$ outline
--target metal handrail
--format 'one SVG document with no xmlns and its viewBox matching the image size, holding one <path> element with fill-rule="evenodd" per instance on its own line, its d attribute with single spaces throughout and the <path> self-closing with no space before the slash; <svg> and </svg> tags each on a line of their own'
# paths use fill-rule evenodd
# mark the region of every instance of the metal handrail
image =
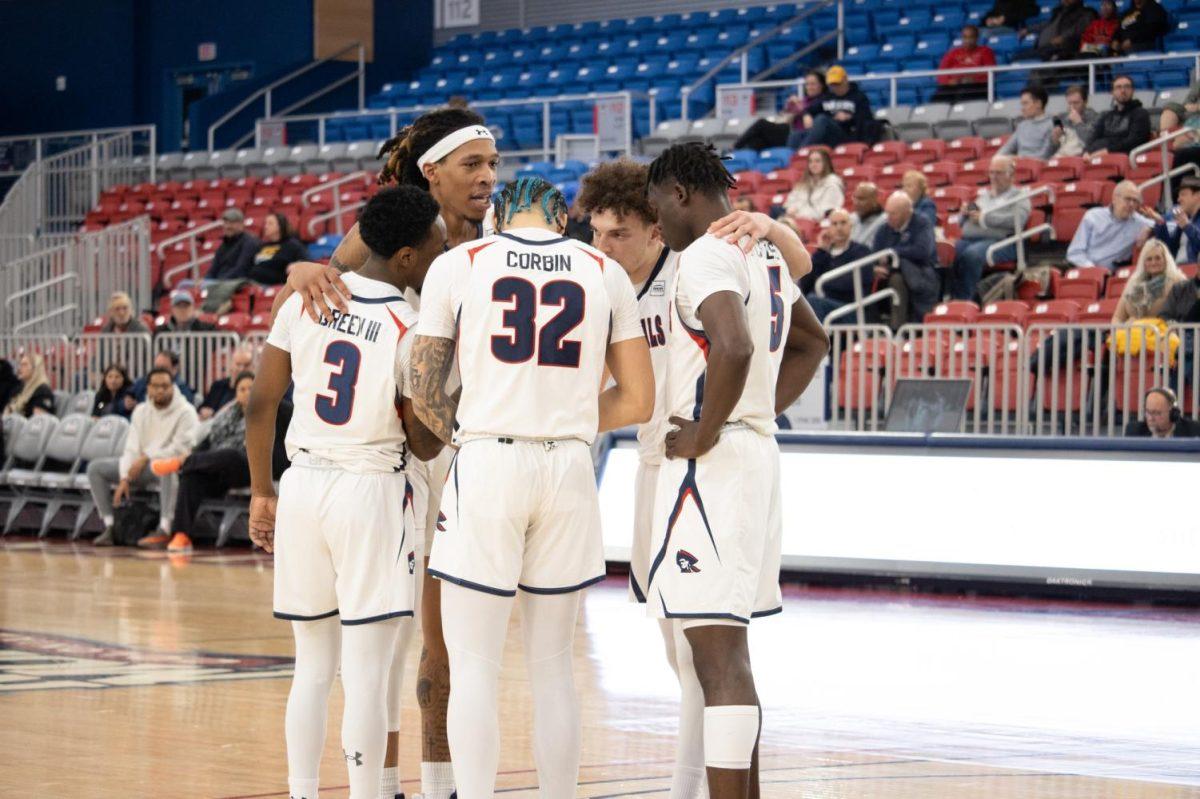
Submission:
<svg viewBox="0 0 1200 799">
<path fill-rule="evenodd" d="M 33 318 L 14 326 L 13 331 L 14 335 L 25 329 L 42 323 L 57 316 L 67 314 L 79 310 L 79 305 L 72 303 Z"/>
<path fill-rule="evenodd" d="M 310 237 L 313 233 L 313 228 L 315 224 L 332 219 L 337 219 L 337 231 L 338 235 L 344 235 L 345 231 L 342 228 L 342 216 L 346 213 L 359 210 L 366 205 L 366 200 L 350 204 L 344 207 L 335 207 L 335 209 L 325 213 L 317 215 L 309 219 L 307 226 L 307 232 Z"/>
<path fill-rule="evenodd" d="M 1164 169 L 1164 173 L 1171 161 L 1169 157 L 1169 143 L 1185 135 L 1196 135 L 1196 129 L 1186 127 L 1182 127 L 1177 130 L 1159 137 L 1132 149 L 1129 154 L 1129 161 L 1131 168 L 1136 168 L 1136 160 L 1138 156 L 1159 147 L 1161 153 L 1160 166 Z M 1165 186 L 1163 199 L 1164 207 L 1169 207 L 1172 203 L 1172 195 L 1169 181 Z"/>
<path fill-rule="evenodd" d="M 1021 272 L 1025 267 L 1024 241 L 1048 232 L 1053 236 L 1054 231 L 1053 226 L 1048 223 L 1042 224 L 996 241 L 985 250 L 985 258 L 988 266 L 995 266 L 995 253 L 1005 247 L 1015 244 L 1017 245 L 1017 270 Z"/>
<path fill-rule="evenodd" d="M 212 222 L 193 228 L 159 242 L 155 247 L 157 255 L 161 257 L 165 255 L 166 249 L 170 246 L 183 241 L 196 237 L 200 234 L 218 228 L 223 224 L 221 220 L 217 220 Z"/>
<path fill-rule="evenodd" d="M 371 173 L 364 170 L 360 170 L 355 172 L 349 173 L 340 178 L 321 184 L 312 187 L 301 194 L 301 207 L 306 208 L 309 206 L 311 197 L 319 193 L 337 189 L 335 188 L 347 182 L 357 181 L 361 182 L 364 176 L 370 177 Z M 335 190 L 335 205 L 337 195 Z"/>
<path fill-rule="evenodd" d="M 988 78 L 988 101 L 995 101 L 994 77 L 999 73 L 1035 70 L 1039 68 L 1040 64 L 1026 63 L 946 69 L 932 69 L 879 73 L 862 73 L 849 75 L 849 80 L 875 82 L 890 81 L 890 105 L 896 105 L 897 81 L 918 78 L 966 74 L 986 74 Z M 1054 69 L 1085 67 L 1089 70 L 1089 96 L 1094 95 L 1096 71 L 1098 67 L 1121 65 L 1140 62 L 1191 59 L 1193 63 L 1193 74 L 1200 74 L 1200 51 L 1195 50 L 1176 53 L 1161 53 L 1124 56 L 1117 58 L 1087 59 L 1054 62 Z M 792 79 L 785 80 L 745 82 L 717 85 L 718 94 L 722 89 L 767 89 L 799 86 L 803 79 Z"/>
<path fill-rule="evenodd" d="M 867 307 L 879 303 L 886 299 L 895 302 L 899 302 L 899 296 L 895 289 L 888 288 L 875 292 L 857 302 L 836 309 L 827 314 L 822 326 L 827 330 L 834 321 L 855 312 L 862 326 L 863 310 Z"/>
<path fill-rule="evenodd" d="M 268 118 L 272 117 L 271 102 L 271 92 L 280 86 L 324 64 L 337 60 L 341 56 L 353 50 L 358 50 L 358 69 L 356 73 L 359 77 L 359 110 L 365 107 L 365 49 L 361 42 L 354 42 L 326 57 L 310 62 L 265 86 L 252 94 L 208 127 L 208 152 L 215 151 L 215 130 L 223 125 L 253 103 L 265 98 L 265 111 Z"/>
<path fill-rule="evenodd" d="M 95 128 L 14 135 L 0 136 L 0 143 L 4 143 L 16 141 L 55 138 L 67 138 L 115 133 L 154 132 L 155 126 L 151 125 L 136 125 L 134 126 L 123 126 L 104 128 Z"/>
<path fill-rule="evenodd" d="M 1167 182 L 1167 191 L 1164 192 L 1164 197 L 1167 198 L 1166 206 L 1169 207 L 1171 204 L 1169 197 L 1169 181 L 1173 178 L 1190 172 L 1200 176 L 1200 164 L 1192 163 L 1188 163 L 1173 168 L 1165 173 L 1149 179 L 1137 185 L 1139 192 L 1159 183 Z"/>
<path fill-rule="evenodd" d="M 742 80 L 748 80 L 748 54 L 750 50 L 777 36 L 785 29 L 802 21 L 837 2 L 839 8 L 845 0 L 818 0 L 802 12 L 753 39 L 730 53 L 692 83 L 681 88 L 680 94 L 683 101 L 683 119 L 688 120 L 687 101 L 691 94 L 717 75 L 728 65 L 737 59 L 741 58 Z"/>
<path fill-rule="evenodd" d="M 848 274 L 855 274 L 865 266 L 873 267 L 883 260 L 888 260 L 894 270 L 899 268 L 899 256 L 893 248 L 888 248 L 883 250 L 875 252 L 829 271 L 818 278 L 814 286 L 814 294 L 821 298 L 825 297 L 824 289 L 827 284 L 836 279 Z M 865 305 L 860 280 L 854 279 L 853 286 L 855 299 L 852 303 L 845 307 L 858 307 L 858 324 L 864 324 L 862 309 Z"/>
<path fill-rule="evenodd" d="M 1053 231 L 1052 225 L 1042 224 L 1026 231 L 1022 226 L 1028 222 L 1028 218 L 1019 227 L 1014 219 L 1014 235 L 1001 239 L 989 246 L 985 253 L 986 262 L 991 266 L 995 265 L 993 260 L 995 253 L 1002 248 L 1013 244 L 1017 244 L 1017 267 L 1019 271 L 1025 269 L 1025 255 L 1024 242 L 1048 230 Z M 1046 195 L 1049 199 L 1048 204 L 1054 205 L 1054 188 L 1048 184 L 1031 190 L 1023 190 L 1015 197 L 998 204 L 987 211 L 981 213 L 980 224 L 984 225 L 987 214 L 1015 206 L 1039 196 Z"/>
</svg>

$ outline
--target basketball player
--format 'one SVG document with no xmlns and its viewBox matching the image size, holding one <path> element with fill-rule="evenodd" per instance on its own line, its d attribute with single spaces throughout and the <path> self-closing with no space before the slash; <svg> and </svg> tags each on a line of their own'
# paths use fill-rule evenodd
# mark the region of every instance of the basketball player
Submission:
<svg viewBox="0 0 1200 799">
<path fill-rule="evenodd" d="M 452 687 L 447 726 L 460 798 L 492 797 L 499 758 L 498 677 L 509 617 L 519 588 L 526 661 L 534 700 L 533 748 L 543 797 L 574 797 L 577 785 L 581 730 L 571 659 L 580 590 L 604 578 L 605 571 L 594 470 L 589 447 L 597 432 L 649 420 L 655 390 L 647 345 L 639 327 L 634 291 L 624 271 L 596 249 L 563 237 L 568 211 L 562 194 L 539 177 L 510 182 L 498 199 L 496 213 L 500 234 L 458 247 L 437 260 L 427 277 L 412 358 L 412 388 L 415 410 L 433 433 L 459 447 L 443 497 L 428 571 L 442 581 L 442 623 L 450 659 Z M 461 404 L 446 393 L 446 379 L 456 358 L 462 375 Z M 606 363 L 616 385 L 596 394 Z"/>
<path fill-rule="evenodd" d="M 443 109 L 423 114 L 384 145 L 380 154 L 388 158 L 378 177 L 381 184 L 412 185 L 429 191 L 441 207 L 441 219 L 447 231 L 447 248 L 491 234 L 491 196 L 495 188 L 498 157 L 494 139 L 479 115 L 463 109 Z M 441 627 L 438 583 L 425 574 L 430 536 L 436 525 L 440 498 L 451 457 L 448 450 L 429 463 L 416 461 L 409 470 L 418 535 L 426 542 L 421 568 L 418 602 L 423 642 L 416 692 L 423 720 L 421 780 L 423 799 L 449 799 L 455 787 L 446 732 L 446 710 L 449 694 L 449 668 Z M 335 252 L 329 267 L 318 264 L 295 264 L 290 271 L 288 293 L 293 288 L 301 295 L 311 316 L 332 308 L 344 309 L 347 292 L 339 275 L 360 266 L 366 260 L 367 252 L 355 224 Z M 399 742 L 402 679 L 408 640 L 400 635 L 388 692 L 389 738 L 381 797 L 400 799 Z M 419 283 L 405 293 L 405 298 L 419 311 Z"/>
<path fill-rule="evenodd" d="M 379 796 L 387 731 L 386 713 L 381 701 L 402 619 L 413 617 L 415 542 L 405 529 L 407 495 L 404 471 L 409 451 L 428 460 L 441 447 L 413 414 L 411 401 L 402 403 L 394 372 L 401 340 L 417 316 L 400 293 L 421 278 L 445 244 L 436 202 L 420 189 L 405 187 L 383 190 L 364 206 L 359 228 L 371 254 L 360 272 L 345 279 L 353 293 L 346 312 L 333 312 L 316 323 L 305 315 L 298 295 L 284 304 L 271 330 L 251 399 L 247 422 L 247 449 L 252 479 L 251 540 L 275 554 L 275 616 L 293 621 L 297 664 L 285 719 L 292 799 L 316 799 L 329 691 L 340 661 L 345 698 L 342 737 L 353 799 L 374 799 Z M 292 465 L 281 480 L 279 502 L 270 479 L 276 407 L 293 380 L 295 411 L 285 440 Z"/>
<path fill-rule="evenodd" d="M 660 240 L 657 219 L 646 198 L 647 166 L 623 159 L 599 165 L 583 177 L 577 203 L 590 217 L 594 245 L 626 270 L 636 291 L 642 329 L 650 349 L 656 388 L 655 410 L 650 422 L 637 427 L 639 462 L 634 491 L 634 531 L 629 574 L 631 601 L 645 604 L 645 587 L 650 558 L 650 542 L 655 490 L 666 426 L 666 331 L 669 320 L 669 299 L 666 289 L 673 285 L 678 256 Z M 669 665 L 681 678 L 680 734 L 670 799 L 690 799 L 704 795 L 703 700 L 692 666 L 690 648 L 670 620 L 659 620 Z M 779 239 L 794 280 L 811 270 L 811 258 L 796 233 L 782 224 L 769 224 L 765 236 Z M 750 214 L 736 211 L 718 224 L 731 235 L 740 234 L 738 226 L 750 219 Z M 751 247 L 754 240 L 747 236 L 746 242 Z"/>
<path fill-rule="evenodd" d="M 781 264 L 779 251 L 769 242 L 754 243 L 749 254 L 728 240 L 744 234 L 761 239 L 770 226 L 759 214 L 725 223 L 730 210 L 727 192 L 734 182 L 714 149 L 701 143 L 672 146 L 650 165 L 646 196 L 657 213 L 665 243 L 680 253 L 667 333 L 667 404 L 672 430 L 665 435 L 665 460 L 660 468 L 654 505 L 653 542 L 647 592 L 649 613 L 678 623 L 688 643 L 704 700 L 703 747 L 710 795 L 719 799 L 757 796 L 756 754 L 761 715 L 749 661 L 747 626 L 751 618 L 782 610 L 778 581 L 781 530 L 778 448 L 773 436 L 776 416 L 799 396 L 827 350 L 828 339 Z"/>
</svg>

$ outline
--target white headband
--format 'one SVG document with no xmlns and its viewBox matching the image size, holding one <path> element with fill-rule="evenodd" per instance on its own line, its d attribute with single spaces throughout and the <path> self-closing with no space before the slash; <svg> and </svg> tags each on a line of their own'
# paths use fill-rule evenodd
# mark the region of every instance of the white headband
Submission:
<svg viewBox="0 0 1200 799">
<path fill-rule="evenodd" d="M 489 129 L 482 125 L 474 125 L 459 129 L 440 140 L 416 160 L 419 168 L 423 168 L 426 164 L 439 161 L 463 145 L 471 141 L 482 139 L 495 140 Z"/>
</svg>

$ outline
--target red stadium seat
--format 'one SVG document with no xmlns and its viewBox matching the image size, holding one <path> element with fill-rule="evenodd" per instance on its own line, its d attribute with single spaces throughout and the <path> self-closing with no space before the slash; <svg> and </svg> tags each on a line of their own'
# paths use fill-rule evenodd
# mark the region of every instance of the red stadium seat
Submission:
<svg viewBox="0 0 1200 799">
<path fill-rule="evenodd" d="M 984 141 L 981 137 L 969 136 L 952 140 L 947 146 L 945 152 L 945 158 L 949 160 L 962 163 L 975 161 L 980 158 L 984 147 Z"/>
<path fill-rule="evenodd" d="M 1077 299 L 1085 302 L 1089 302 L 1099 299 L 1103 290 L 1104 284 L 1108 276 L 1108 271 L 1101 267 L 1082 267 L 1069 269 L 1060 281 L 1055 295 L 1057 299 Z"/>
<path fill-rule="evenodd" d="M 930 188 L 950 185 L 953 181 L 958 172 L 958 165 L 953 162 L 936 162 L 924 164 L 921 168 Z"/>
<path fill-rule="evenodd" d="M 945 157 L 946 142 L 936 139 L 925 139 L 912 143 L 909 147 L 905 160 L 915 163 L 924 164 L 940 161 Z"/>
<path fill-rule="evenodd" d="M 847 167 L 840 170 L 840 173 L 847 184 L 868 181 L 874 182 L 878 174 L 878 168 L 870 165 Z"/>
<path fill-rule="evenodd" d="M 1066 156 L 1053 158 L 1046 161 L 1044 166 L 1039 170 L 1038 179 L 1048 182 L 1072 182 L 1077 181 L 1082 173 L 1085 163 L 1085 159 L 1081 157 Z"/>
<path fill-rule="evenodd" d="M 1024 327 L 1029 313 L 1028 308 L 1023 302 L 1013 300 L 1011 301 L 1000 301 L 984 306 L 976 320 L 980 324 L 1013 324 Z"/>
<path fill-rule="evenodd" d="M 979 315 L 981 309 L 972 301 L 950 301 L 937 305 L 931 312 L 926 314 L 923 321 L 924 324 L 947 324 L 964 325 L 974 323 Z"/>
<path fill-rule="evenodd" d="M 938 263 L 941 268 L 950 268 L 952 265 L 956 256 L 955 246 L 952 242 L 939 238 L 936 242 Z"/>
<path fill-rule="evenodd" d="M 1094 302 L 1088 303 L 1078 317 L 1077 322 L 1081 324 L 1110 324 L 1120 300 L 1108 298 Z"/>
<path fill-rule="evenodd" d="M 1104 155 L 1094 156 L 1086 159 L 1083 171 L 1080 177 L 1084 180 L 1110 180 L 1115 181 L 1120 179 L 1124 176 L 1129 164 L 1127 155 L 1115 153 L 1109 153 Z"/>
<path fill-rule="evenodd" d="M 1069 324 L 1075 322 L 1080 312 L 1080 305 L 1073 301 L 1060 299 L 1037 303 L 1033 308 L 1027 318 L 1027 324 L 1042 323 L 1056 323 Z"/>
<path fill-rule="evenodd" d="M 1017 184 L 1024 184 L 1036 179 L 1040 179 L 1040 172 L 1044 165 L 1043 161 L 1035 158 L 1018 156 L 1014 160 L 1015 171 L 1014 174 L 1014 179 Z"/>
<path fill-rule="evenodd" d="M 876 182 L 882 190 L 889 192 L 894 191 L 900 187 L 904 174 L 909 171 L 916 170 L 916 165 L 906 162 L 886 165 L 880 168 L 876 178 Z"/>
<path fill-rule="evenodd" d="M 939 219 L 943 219 L 951 213 L 958 213 L 964 205 L 976 198 L 977 191 L 974 187 L 952 186 L 939 187 L 930 191 L 930 196 L 937 207 Z"/>
<path fill-rule="evenodd" d="M 988 170 L 989 165 L 987 161 L 978 161 L 963 163 L 954 179 L 954 185 L 973 186 L 981 186 L 989 183 Z"/>
<path fill-rule="evenodd" d="M 735 190 L 740 194 L 752 193 L 756 192 L 764 177 L 762 173 L 755 170 L 742 171 L 735 174 L 736 185 Z"/>
<path fill-rule="evenodd" d="M 230 330 L 241 334 L 245 332 L 249 325 L 250 319 L 250 315 L 244 312 L 237 312 L 235 311 L 218 317 L 216 323 L 219 330 Z"/>
<path fill-rule="evenodd" d="M 861 164 L 865 153 L 870 149 L 869 145 L 861 143 L 847 143 L 836 147 L 833 152 L 831 157 L 836 169 L 840 170 L 846 166 Z"/>
<path fill-rule="evenodd" d="M 1055 209 L 1051 222 L 1053 226 L 1055 240 L 1059 242 L 1070 242 L 1084 215 L 1085 208 L 1069 208 Z"/>
<path fill-rule="evenodd" d="M 1190 279 L 1194 279 L 1200 271 L 1200 264 L 1195 263 L 1179 264 L 1180 271 Z"/>
<path fill-rule="evenodd" d="M 1087 207 L 1101 204 L 1104 190 L 1106 184 L 1098 181 L 1080 181 L 1062 185 L 1055 188 L 1054 193 L 1056 209 Z"/>
<path fill-rule="evenodd" d="M 864 155 L 862 163 L 880 166 L 897 163 L 903 160 L 909 146 L 903 141 L 884 141 L 876 144 Z"/>
</svg>

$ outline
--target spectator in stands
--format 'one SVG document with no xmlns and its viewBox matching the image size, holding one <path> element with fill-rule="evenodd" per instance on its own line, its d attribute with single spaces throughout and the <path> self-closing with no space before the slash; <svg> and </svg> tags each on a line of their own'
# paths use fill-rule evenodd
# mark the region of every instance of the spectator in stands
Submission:
<svg viewBox="0 0 1200 799">
<path fill-rule="evenodd" d="M 1068 248 L 1067 259 L 1072 266 L 1102 266 L 1111 270 L 1117 266 L 1129 262 L 1134 247 L 1147 239 L 1155 222 L 1137 212 L 1142 205 L 1141 192 L 1133 182 L 1126 180 L 1116 186 L 1111 206 L 1091 208 L 1084 215 Z"/>
<path fill-rule="evenodd" d="M 818 149 L 809 153 L 804 176 L 795 184 L 784 203 L 788 215 L 799 219 L 821 220 L 832 210 L 843 207 L 845 201 L 843 180 L 836 174 L 829 151 L 822 149 Z"/>
<path fill-rule="evenodd" d="M 1200 424 L 1181 415 L 1176 396 L 1170 389 L 1157 387 L 1149 390 L 1144 398 L 1143 406 L 1145 421 L 1135 419 L 1129 422 L 1125 429 L 1125 437 L 1177 438 L 1189 438 L 1200 437 Z"/>
<path fill-rule="evenodd" d="M 1194 263 L 1200 260 L 1200 178 L 1188 177 L 1183 180 L 1179 189 L 1177 206 L 1173 210 L 1171 219 L 1167 220 L 1153 208 L 1144 205 L 1141 212 L 1156 223 L 1153 233 L 1156 238 L 1166 244 L 1169 250 L 1180 263 Z"/>
<path fill-rule="evenodd" d="M 938 224 L 936 205 L 928 195 L 928 181 L 924 174 L 917 170 L 908 170 L 902 177 L 901 188 L 913 201 L 915 213 L 926 218 L 932 227 L 936 228 Z"/>
<path fill-rule="evenodd" d="M 873 245 L 877 231 L 884 224 L 885 220 L 877 186 L 873 183 L 865 181 L 857 186 L 852 195 L 852 200 L 855 210 L 852 216 L 852 229 L 851 238 L 855 241 L 869 247 Z"/>
<path fill-rule="evenodd" d="M 236 393 L 235 384 L 238 376 L 251 371 L 253 362 L 253 356 L 251 350 L 245 347 L 240 347 L 229 356 L 229 372 L 228 376 L 217 379 L 209 387 L 199 408 L 199 418 L 203 421 L 210 419 L 219 411 L 235 398 Z"/>
<path fill-rule="evenodd" d="M 1065 118 L 1056 118 L 1052 131 L 1052 139 L 1057 148 L 1055 156 L 1083 156 L 1085 144 L 1091 136 L 1093 127 L 1100 114 L 1087 105 L 1088 93 L 1084 85 L 1072 85 L 1066 90 L 1067 114 Z"/>
<path fill-rule="evenodd" d="M 262 242 L 254 258 L 254 262 L 248 274 L 249 279 L 264 285 L 278 285 L 286 283 L 289 266 L 295 262 L 308 260 L 308 254 L 305 246 L 291 228 L 285 215 L 278 213 L 271 213 L 264 220 L 262 234 Z"/>
<path fill-rule="evenodd" d="M 1001 155 L 1011 155 L 1044 159 L 1049 158 L 1054 151 L 1055 145 L 1053 138 L 1054 120 L 1045 114 L 1045 107 L 1048 101 L 1047 92 L 1041 86 L 1034 85 L 1023 88 L 1020 97 L 1020 104 L 1022 119 L 1017 125 L 1013 134 L 997 152 Z"/>
<path fill-rule="evenodd" d="M 235 400 L 221 410 L 203 432 L 190 454 L 158 459 L 151 462 L 151 471 L 160 477 L 178 474 L 179 486 L 172 527 L 173 534 L 167 550 L 178 553 L 190 552 L 193 545 L 192 536 L 199 507 L 204 500 L 222 497 L 231 489 L 249 487 L 250 478 L 245 446 L 245 413 L 254 379 L 253 373 L 243 372 L 235 377 Z M 274 463 L 286 465 L 286 453 L 281 449 L 291 414 L 291 404 L 284 402 L 277 417 Z"/>
<path fill-rule="evenodd" d="M 778 121 L 764 118 L 755 121 L 735 142 L 734 148 L 758 150 L 784 146 L 798 148 L 806 130 L 812 125 L 811 110 L 825 93 L 827 88 L 824 75 L 820 71 L 812 70 L 805 75 L 803 93 L 790 96 L 786 102 L 782 116 Z"/>
<path fill-rule="evenodd" d="M 735 199 L 732 204 L 735 211 L 744 211 L 748 213 L 752 213 L 756 211 L 753 200 L 749 197 L 744 195 Z"/>
<path fill-rule="evenodd" d="M 945 53 L 939 64 L 939 70 L 960 69 L 974 67 L 993 66 L 997 63 L 994 52 L 989 46 L 979 46 L 979 29 L 974 25 L 966 25 L 961 32 L 962 44 L 952 48 Z M 954 103 L 987 98 L 987 76 L 985 72 L 948 75 L 938 75 L 937 80 L 939 87 L 932 100 L 936 102 Z"/>
<path fill-rule="evenodd" d="M 1171 150 L 1186 150 L 1200 143 L 1200 130 L 1195 126 L 1185 125 L 1188 115 L 1184 105 L 1177 102 L 1167 102 L 1162 106 L 1156 138 L 1170 134 L 1183 129 L 1188 131 L 1171 140 L 1169 144 Z M 1179 159 L 1175 159 L 1174 166 L 1180 165 Z"/>
<path fill-rule="evenodd" d="M 134 314 L 133 302 L 128 294 L 124 292 L 114 292 L 110 297 L 106 321 L 99 332 L 106 333 L 150 333 L 149 329 L 143 321 Z"/>
<path fill-rule="evenodd" d="M 153 362 L 154 369 L 165 370 L 171 374 L 175 386 L 188 402 L 194 404 L 195 390 L 186 383 L 180 375 L 180 358 L 178 354 L 169 350 L 160 350 L 156 355 Z M 149 375 L 135 381 L 130 397 L 125 398 L 127 407 L 131 412 L 137 403 L 145 402 L 147 396 Z"/>
<path fill-rule="evenodd" d="M 1014 61 L 1034 55 L 1046 61 L 1071 60 L 1077 58 L 1083 33 L 1096 17 L 1096 12 L 1083 4 L 1082 0 L 1060 0 L 1060 4 L 1052 13 L 1049 21 L 1029 29 L 1038 33 L 1037 41 L 1033 48 L 1019 51 L 1014 54 Z"/>
<path fill-rule="evenodd" d="M 132 409 L 126 405 L 126 398 L 131 396 L 133 384 L 124 365 L 114 363 L 109 365 L 105 370 L 100 386 L 95 393 L 91 411 L 92 419 L 110 415 L 118 415 L 128 419 L 131 415 Z"/>
<path fill-rule="evenodd" d="M 6 408 L 15 396 L 20 392 L 22 385 L 11 362 L 7 359 L 0 358 L 0 408 Z M 2 458 L 4 450 L 0 448 L 0 458 Z"/>
<path fill-rule="evenodd" d="M 1140 253 L 1134 273 L 1125 286 L 1112 320 L 1113 324 L 1123 324 L 1135 320 L 1159 317 L 1171 291 L 1175 285 L 1188 280 L 1179 269 L 1164 243 L 1156 239 L 1146 242 Z"/>
<path fill-rule="evenodd" d="M 1116 4 L 1115 0 L 1101 0 L 1099 17 L 1091 22 L 1082 35 L 1080 49 L 1081 57 L 1094 56 L 1105 57 L 1109 55 L 1113 39 L 1119 27 Z"/>
<path fill-rule="evenodd" d="M 1165 321 L 1192 324 L 1200 323 L 1200 273 L 1193 278 L 1180 282 L 1175 283 L 1168 293 L 1167 299 L 1160 311 L 1160 315 Z M 1191 342 L 1185 342 L 1184 350 L 1188 353 L 1194 353 L 1193 346 L 1185 346 Z M 1180 369 L 1180 374 L 1191 374 L 1182 365 Z M 1186 338 L 1190 338 L 1190 333 Z"/>
<path fill-rule="evenodd" d="M 141 404 L 133 412 L 123 454 L 118 458 L 103 458 L 90 461 L 87 470 L 92 496 L 105 527 L 104 531 L 93 543 L 98 546 L 113 545 L 114 508 L 132 497 L 132 491 L 158 488 L 160 497 L 160 525 L 158 530 L 140 539 L 138 546 L 161 547 L 166 545 L 173 514 L 178 481 L 175 475 L 158 478 L 148 468 L 151 460 L 183 455 L 192 449 L 197 417 L 194 408 L 174 386 L 170 370 L 156 366 L 148 376 L 149 401 Z"/>
<path fill-rule="evenodd" d="M 20 388 L 4 408 L 4 415 L 18 415 L 28 418 L 36 414 L 54 414 L 56 409 L 55 398 L 48 379 L 43 356 L 36 353 L 28 353 L 20 358 L 16 372 L 16 376 L 20 383 Z"/>
<path fill-rule="evenodd" d="M 992 8 L 985 13 L 983 18 L 985 27 L 994 32 L 1015 31 L 1023 28 L 1027 20 L 1031 17 L 1037 16 L 1040 10 L 1036 0 L 997 0 Z"/>
<path fill-rule="evenodd" d="M 255 236 L 245 231 L 244 215 L 240 209 L 228 208 L 222 214 L 223 237 L 220 245 L 215 253 L 209 269 L 205 276 L 205 280 L 233 280 L 247 278 L 261 244 Z"/>
<path fill-rule="evenodd" d="M 215 325 L 200 318 L 197 314 L 195 299 L 189 290 L 179 289 L 171 292 L 171 315 L 157 328 L 156 333 L 209 332 L 216 330 Z"/>
<path fill-rule="evenodd" d="M 900 267 L 893 272 L 890 261 L 881 260 L 874 269 L 875 276 L 897 292 L 899 300 L 892 305 L 891 327 L 895 330 L 910 319 L 920 321 L 934 306 L 940 298 L 940 278 L 937 272 L 936 242 L 933 227 L 922 217 L 915 215 L 911 198 L 901 190 L 888 197 L 885 208 L 886 223 L 877 232 L 872 249 L 873 253 L 891 248 L 897 253 Z"/>
<path fill-rule="evenodd" d="M 1155 0 L 1131 0 L 1130 6 L 1121 17 L 1119 28 L 1112 40 L 1113 55 L 1130 54 L 1135 52 L 1159 49 L 1160 39 L 1169 32 L 1169 20 L 1166 10 Z"/>
<path fill-rule="evenodd" d="M 1200 79 L 1197 79 L 1190 85 L 1188 93 L 1185 97 L 1184 102 L 1185 107 L 1189 115 L 1200 113 Z"/>
<path fill-rule="evenodd" d="M 1013 235 L 1024 227 L 1031 213 L 1031 201 L 1022 198 L 1023 190 L 1014 185 L 1015 163 L 1010 156 L 996 155 L 989 164 L 989 186 L 979 191 L 976 199 L 965 207 L 960 220 L 963 235 L 955 245 L 955 257 L 952 269 L 950 292 L 954 300 L 973 300 L 979 282 L 987 266 L 986 252 L 995 242 Z M 1008 245 L 995 252 L 996 263 L 1010 261 L 1016 258 L 1015 245 Z"/>
<path fill-rule="evenodd" d="M 1093 156 L 1110 152 L 1127 154 L 1135 148 L 1149 141 L 1151 136 L 1150 114 L 1134 96 L 1134 81 L 1129 75 L 1118 75 L 1112 85 L 1113 107 L 1098 117 L 1091 135 L 1085 144 L 1086 153 Z"/>
<path fill-rule="evenodd" d="M 841 65 L 835 65 L 826 72 L 827 90 L 810 109 L 812 124 L 799 143 L 800 146 L 810 146 L 824 145 L 832 147 L 849 142 L 867 142 L 871 140 L 874 121 L 868 98 L 857 86 L 849 81 L 846 70 Z"/>
<path fill-rule="evenodd" d="M 814 292 L 818 278 L 835 269 L 870 255 L 870 248 L 851 239 L 852 220 L 849 213 L 842 209 L 831 211 L 827 218 L 828 226 L 823 226 L 818 237 L 818 248 L 812 255 L 813 270 L 800 281 L 800 286 L 814 312 L 821 321 L 833 310 L 855 301 L 854 283 L 857 276 L 862 296 L 870 295 L 873 274 L 869 265 L 859 269 L 856 275 L 845 275 L 833 279 L 823 287 L 824 297 L 816 296 Z"/>
</svg>

